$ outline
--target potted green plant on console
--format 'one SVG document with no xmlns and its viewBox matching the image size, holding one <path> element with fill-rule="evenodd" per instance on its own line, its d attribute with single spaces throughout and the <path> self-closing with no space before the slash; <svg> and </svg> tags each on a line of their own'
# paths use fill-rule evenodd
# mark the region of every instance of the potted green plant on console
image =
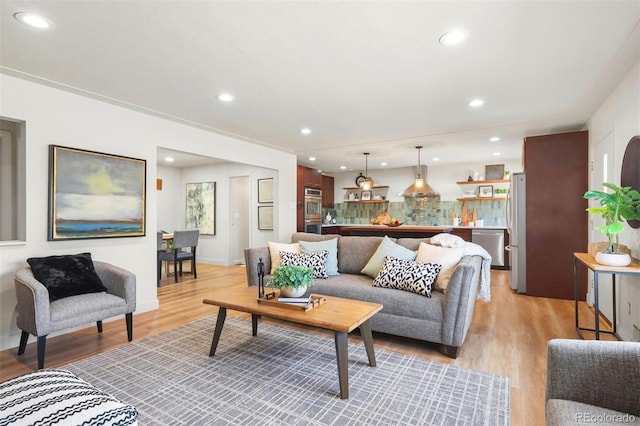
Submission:
<svg viewBox="0 0 640 426">
<path fill-rule="evenodd" d="M 595 228 L 602 232 L 608 239 L 608 246 L 606 251 L 596 253 L 596 261 L 601 264 L 611 266 L 628 266 L 631 262 L 631 257 L 626 253 L 620 253 L 619 235 L 624 228 L 623 222 L 627 220 L 640 219 L 640 192 L 630 187 L 620 187 L 611 183 L 603 183 L 604 186 L 614 192 L 606 192 L 594 190 L 589 190 L 584 195 L 585 200 L 586 199 L 599 201 L 600 206 L 586 208 L 589 213 L 601 215 L 605 221 L 605 224 Z"/>
<path fill-rule="evenodd" d="M 302 266 L 292 265 L 287 265 L 285 266 L 279 266 L 270 277 L 269 284 L 271 288 L 280 289 L 282 297 L 301 297 L 306 292 L 307 288 L 313 284 L 313 269 Z"/>
</svg>

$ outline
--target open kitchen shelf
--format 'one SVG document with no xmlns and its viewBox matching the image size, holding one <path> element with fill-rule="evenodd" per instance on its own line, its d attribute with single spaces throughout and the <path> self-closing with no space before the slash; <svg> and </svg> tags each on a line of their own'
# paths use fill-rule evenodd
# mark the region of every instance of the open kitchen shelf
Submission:
<svg viewBox="0 0 640 426">
<path fill-rule="evenodd" d="M 462 198 L 457 198 L 458 201 L 479 201 L 498 200 L 506 200 L 506 197 L 460 197 Z"/>
<path fill-rule="evenodd" d="M 345 203 L 384 203 L 388 202 L 388 200 L 344 200 Z"/>
<path fill-rule="evenodd" d="M 347 190 L 364 190 L 360 187 L 345 187 L 342 189 Z M 372 186 L 371 189 L 387 189 L 390 187 L 388 186 Z"/>
<path fill-rule="evenodd" d="M 460 181 L 456 182 L 457 184 L 462 185 L 480 185 L 491 184 L 506 183 L 506 184 L 510 183 L 510 180 L 507 180 L 502 179 L 498 180 L 492 180 L 472 181 Z"/>
</svg>

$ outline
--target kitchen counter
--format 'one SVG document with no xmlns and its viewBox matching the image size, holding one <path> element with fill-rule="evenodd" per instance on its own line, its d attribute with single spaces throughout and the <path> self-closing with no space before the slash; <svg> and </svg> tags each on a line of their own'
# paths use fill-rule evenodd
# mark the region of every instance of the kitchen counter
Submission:
<svg viewBox="0 0 640 426">
<path fill-rule="evenodd" d="M 382 236 L 386 235 L 390 237 L 399 238 L 427 238 L 440 233 L 451 233 L 454 227 L 434 226 L 402 225 L 396 227 L 392 227 L 384 225 L 356 225 L 358 224 L 346 225 L 333 224 L 331 225 L 322 225 L 322 234 L 337 234 L 345 236 Z"/>
<path fill-rule="evenodd" d="M 398 228 L 408 229 L 413 228 L 421 230 L 422 229 L 468 229 L 472 230 L 475 229 L 498 230 L 507 230 L 506 226 L 485 226 L 481 227 L 465 226 L 433 226 L 411 225 L 402 225 Z M 362 227 L 371 228 L 398 229 L 393 227 L 389 227 L 385 225 L 377 225 L 355 224 L 323 224 L 322 229 L 335 227 L 344 228 L 358 228 Z"/>
</svg>

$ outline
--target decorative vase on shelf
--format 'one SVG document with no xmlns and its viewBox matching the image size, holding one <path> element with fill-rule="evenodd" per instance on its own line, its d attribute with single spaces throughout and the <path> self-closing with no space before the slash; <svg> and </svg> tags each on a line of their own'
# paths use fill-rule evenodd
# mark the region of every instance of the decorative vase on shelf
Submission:
<svg viewBox="0 0 640 426">
<path fill-rule="evenodd" d="M 595 257 L 596 262 L 600 264 L 608 266 L 621 267 L 628 266 L 631 262 L 631 258 L 629 254 L 625 253 L 610 253 L 598 252 Z"/>
<path fill-rule="evenodd" d="M 283 297 L 302 297 L 305 293 L 307 289 L 307 287 L 305 286 L 301 286 L 297 288 L 289 287 L 284 287 L 280 289 L 282 298 Z"/>
</svg>

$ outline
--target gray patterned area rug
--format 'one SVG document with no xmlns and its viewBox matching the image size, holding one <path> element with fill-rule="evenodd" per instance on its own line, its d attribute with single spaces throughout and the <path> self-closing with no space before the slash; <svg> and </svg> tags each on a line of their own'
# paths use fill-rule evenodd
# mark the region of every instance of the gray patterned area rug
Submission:
<svg viewBox="0 0 640 426">
<path fill-rule="evenodd" d="M 377 367 L 369 367 L 364 345 L 349 343 L 349 374 L 350 396 L 348 400 L 340 399 L 334 340 L 328 336 L 309 333 L 260 322 L 257 337 L 251 337 L 251 321 L 227 315 L 215 357 L 208 357 L 216 315 L 62 367 L 138 409 L 140 425 L 477 425 L 509 425 L 509 378 L 488 374 L 376 349 Z"/>
</svg>

